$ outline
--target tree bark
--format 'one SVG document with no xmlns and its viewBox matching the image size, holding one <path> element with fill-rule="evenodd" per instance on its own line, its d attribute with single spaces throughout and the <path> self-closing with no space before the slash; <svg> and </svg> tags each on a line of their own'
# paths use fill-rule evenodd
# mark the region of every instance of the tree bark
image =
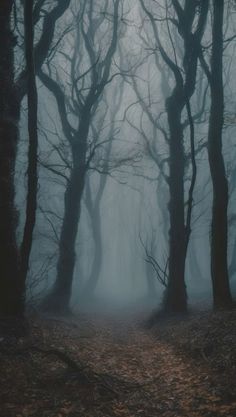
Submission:
<svg viewBox="0 0 236 417">
<path fill-rule="evenodd" d="M 227 261 L 228 228 L 227 223 L 228 193 L 228 187 L 222 150 L 222 134 L 224 111 L 223 63 L 223 26 L 224 4 L 224 0 L 213 0 L 213 7 L 212 49 L 210 86 L 211 88 L 211 103 L 208 138 L 208 155 L 213 186 L 213 200 L 212 215 L 211 238 L 211 272 L 213 291 L 213 300 L 215 308 L 229 306 L 232 302 L 229 283 Z"/>
<path fill-rule="evenodd" d="M 14 49 L 15 41 L 11 26 L 11 13 L 13 4 L 13 0 L 1 0 L 0 5 L 0 88 L 1 93 L 0 98 L 0 314 L 5 315 L 16 315 L 22 313 L 22 305 L 19 284 L 19 263 L 17 246 L 16 242 L 17 212 L 14 200 L 15 195 L 14 186 L 14 177 L 18 135 L 18 126 L 20 110 L 20 106 L 14 86 Z"/>
<path fill-rule="evenodd" d="M 88 113 L 86 116 L 78 132 L 78 138 L 82 138 L 72 146 L 72 151 L 73 165 L 67 185 L 64 200 L 64 214 L 59 244 L 59 255 L 57 265 L 57 274 L 55 283 L 51 291 L 42 303 L 42 307 L 46 310 L 61 314 L 68 313 L 70 310 L 70 302 L 75 262 L 76 257 L 75 250 L 75 246 L 79 221 L 81 212 L 81 204 L 85 181 L 85 177 L 87 169 L 86 162 L 86 145 L 89 128 L 89 123 L 90 117 Z"/>
<path fill-rule="evenodd" d="M 25 34 L 25 51 L 27 74 L 27 91 L 28 113 L 28 130 L 29 138 L 28 161 L 28 185 L 26 203 L 26 219 L 24 228 L 23 239 L 21 246 L 20 284 L 23 300 L 25 297 L 25 289 L 30 255 L 33 239 L 33 232 L 36 220 L 37 200 L 37 187 L 38 183 L 37 168 L 38 135 L 37 128 L 37 122 L 38 100 L 35 75 L 34 54 L 34 36 L 33 13 L 33 0 L 25 0 L 25 12 L 24 16 Z"/>
<path fill-rule="evenodd" d="M 59 246 L 59 257 L 57 267 L 57 277 L 52 291 L 42 304 L 43 308 L 63 313 L 69 310 L 69 306 L 75 261 L 75 244 L 81 208 L 81 201 L 84 189 L 86 172 L 89 168 L 90 158 L 86 159 L 86 153 L 89 147 L 88 140 L 88 135 L 91 122 L 102 94 L 106 85 L 111 81 L 110 77 L 110 73 L 113 57 L 116 51 L 118 39 L 119 13 L 120 0 L 114 0 L 114 14 L 111 41 L 102 62 L 101 69 L 97 69 L 99 58 L 93 48 L 94 44 L 93 40 L 95 35 L 94 29 L 93 4 L 91 1 L 88 10 L 83 6 L 83 14 L 85 13 L 88 19 L 88 27 L 85 31 L 84 19 L 81 19 L 81 33 L 78 32 L 84 43 L 83 53 L 85 48 L 91 63 L 91 67 L 89 71 L 91 74 L 91 82 L 90 87 L 86 88 L 87 92 L 81 95 L 81 90 L 76 92 L 76 97 L 73 110 L 74 115 L 78 114 L 78 128 L 74 130 L 68 118 L 67 103 L 66 97 L 63 90 L 57 82 L 44 73 L 39 71 L 39 76 L 46 87 L 53 93 L 56 100 L 64 134 L 71 148 L 73 162 L 73 166 L 65 194 L 65 208 Z M 73 49 L 75 53 L 71 63 L 79 51 L 79 41 L 78 48 Z M 77 75 L 72 67 L 72 72 L 75 82 Z M 86 71 L 82 78 L 86 76 Z"/>
<path fill-rule="evenodd" d="M 35 219 L 37 183 L 36 164 L 36 119 L 34 114 L 35 110 L 36 86 L 33 86 L 33 68 L 23 70 L 18 80 L 14 83 L 14 47 L 16 42 L 11 25 L 11 16 L 14 0 L 0 0 L 0 88 L 0 185 L 0 303 L 0 314 L 7 315 L 21 316 L 24 312 L 25 294 L 25 279 L 28 267 L 28 261 L 32 240 L 32 232 Z M 30 157 L 28 177 L 29 183 L 27 210 L 27 218 L 24 241 L 21 248 L 21 256 L 19 256 L 16 239 L 16 230 L 18 222 L 18 215 L 15 205 L 15 190 L 14 181 L 18 136 L 18 126 L 20 115 L 20 104 L 27 91 L 27 72 L 29 73 L 28 86 L 31 81 L 29 112 L 30 110 L 29 125 L 30 135 L 35 138 L 30 145 Z M 45 16 L 42 35 L 36 47 L 36 64 L 38 70 L 42 65 L 52 41 L 56 22 L 69 6 L 70 0 L 58 0 L 58 4 Z M 27 27 L 29 31 L 25 37 L 29 53 L 28 64 L 33 65 L 32 55 L 33 41 L 31 34 L 33 29 L 32 22 L 28 21 Z M 33 1 L 29 0 L 27 5 L 30 15 L 33 8 Z M 33 17 L 28 14 L 29 20 Z"/>
<path fill-rule="evenodd" d="M 169 190 L 170 194 L 169 209 L 170 220 L 169 241 L 169 272 L 168 283 L 164 298 L 164 307 L 166 311 L 181 312 L 185 312 L 187 308 L 187 297 L 185 281 L 185 265 L 186 253 L 184 203 L 184 173 L 185 165 L 183 143 L 183 128 L 181 124 L 181 114 L 184 106 L 184 102 L 182 94 L 176 88 L 171 97 L 167 99 L 166 108 L 168 116 L 168 122 L 170 130 L 170 140 L 169 144 L 170 156 Z"/>
<path fill-rule="evenodd" d="M 35 68 L 37 74 L 40 71 L 48 55 L 48 53 L 52 44 L 54 36 L 57 21 L 60 19 L 69 7 L 71 0 L 57 0 L 55 6 L 48 12 L 44 16 L 43 25 L 40 38 L 35 46 L 34 50 L 35 62 Z M 25 68 L 20 74 L 16 82 L 16 86 L 18 93 L 18 97 L 20 102 L 22 101 L 27 92 L 27 69 Z M 34 9 L 33 20 L 38 20 L 36 14 L 40 14 L 41 8 L 37 8 L 37 4 Z"/>
<path fill-rule="evenodd" d="M 181 70 L 174 54 L 174 59 L 171 58 L 163 47 L 159 37 L 156 22 L 151 12 L 147 10 L 143 0 L 140 0 L 143 9 L 149 17 L 158 46 L 163 59 L 174 75 L 175 81 L 175 85 L 169 98 L 166 99 L 166 110 L 168 119 L 169 131 L 169 151 L 170 155 L 169 170 L 169 191 L 170 195 L 169 208 L 170 221 L 169 240 L 169 269 L 168 282 L 163 301 L 163 308 L 168 312 L 186 312 L 187 308 L 187 295 L 185 281 L 185 264 L 187 249 L 191 231 L 191 225 L 192 203 L 196 174 L 196 167 L 193 155 L 194 149 L 194 131 L 191 118 L 190 100 L 195 90 L 197 71 L 197 67 L 202 36 L 204 32 L 208 13 L 209 1 L 205 0 L 198 2 L 191 0 L 186 1 L 181 4 L 176 0 L 172 2 L 173 9 L 176 15 L 175 24 L 182 39 L 183 43 L 183 53 Z M 183 139 L 183 125 L 181 121 L 182 112 L 186 105 L 187 112 L 191 129 L 190 139 L 192 155 L 192 177 L 191 186 L 189 192 L 188 211 L 185 225 L 184 177 L 185 169 L 185 157 Z"/>
</svg>

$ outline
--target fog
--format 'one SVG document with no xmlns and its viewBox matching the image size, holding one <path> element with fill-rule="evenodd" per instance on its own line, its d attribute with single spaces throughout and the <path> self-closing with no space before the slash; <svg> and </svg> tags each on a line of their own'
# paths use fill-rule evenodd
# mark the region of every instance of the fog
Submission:
<svg viewBox="0 0 236 417">
<path fill-rule="evenodd" d="M 170 157 L 168 143 L 169 129 L 166 111 L 166 101 L 174 87 L 174 75 L 164 61 L 157 44 L 149 18 L 139 2 L 131 1 L 120 2 L 118 9 L 119 19 L 116 48 L 111 58 L 110 74 L 100 95 L 89 114 L 91 118 L 87 140 L 86 156 L 87 162 L 92 154 L 85 176 L 75 248 L 76 257 L 73 275 L 71 306 L 76 309 L 93 308 L 157 307 L 162 301 L 164 288 L 153 265 L 153 258 L 161 269 L 165 279 L 168 274 L 169 231 L 170 227 L 168 178 Z M 60 237 L 64 212 L 64 196 L 73 158 L 57 100 L 41 77 L 37 77 L 38 91 L 39 177 L 37 217 L 27 285 L 27 295 L 29 304 L 34 306 L 42 300 L 52 287 L 56 279 Z M 77 2 L 72 0 L 71 7 L 59 22 L 51 51 L 42 70 L 59 85 L 65 97 L 66 115 L 73 137 L 85 116 L 82 108 L 94 77 L 93 69 L 97 67 L 97 77 L 101 77 L 114 26 L 114 1 L 109 1 Z M 210 250 L 212 211 L 212 185 L 207 154 L 207 140 L 210 106 L 210 90 L 202 68 L 198 62 L 195 91 L 190 100 L 193 115 L 201 113 L 194 121 L 195 133 L 195 152 L 197 175 L 194 190 L 190 237 L 185 266 L 185 279 L 190 303 L 211 301 Z M 229 236 L 228 247 L 228 263 L 231 272 L 230 281 L 232 289 L 236 288 L 236 279 L 234 266 L 235 226 L 235 140 L 236 134 L 235 111 L 235 42 L 228 42 L 224 52 L 224 74 L 225 122 L 223 132 L 223 150 L 230 195 L 228 213 Z M 158 30 L 160 41 L 167 54 L 181 66 L 184 52 L 184 44 L 175 26 L 167 23 L 166 14 L 173 15 L 173 10 L 167 10 L 165 0 L 158 2 L 143 2 L 159 21 Z M 17 193 L 16 200 L 20 215 L 18 239 L 22 237 L 26 189 L 27 121 L 24 102 L 21 111 L 20 135 L 21 145 L 18 151 L 16 174 Z M 188 122 L 184 131 L 183 145 L 186 159 L 184 177 L 185 216 L 192 173 L 190 157 L 190 130 Z M 224 38 L 230 38 L 235 30 L 235 23 L 227 8 L 224 26 Z M 209 16 L 201 44 L 210 45 L 211 22 Z M 92 275 L 95 281 L 94 287 L 90 292 L 85 289 Z M 182 124 L 189 118 L 185 108 L 182 113 Z M 208 52 L 206 59 L 209 64 L 211 58 Z M 76 102 L 76 88 L 80 89 Z M 79 84 L 75 88 L 75 78 Z M 104 20 L 99 20 L 104 13 Z"/>
<path fill-rule="evenodd" d="M 236 394 L 235 376 L 236 364 L 236 4 L 234 0 L 0 0 L 0 360 L 0 417 L 27 416 L 128 416 L 226 416 L 235 416 Z"/>
</svg>

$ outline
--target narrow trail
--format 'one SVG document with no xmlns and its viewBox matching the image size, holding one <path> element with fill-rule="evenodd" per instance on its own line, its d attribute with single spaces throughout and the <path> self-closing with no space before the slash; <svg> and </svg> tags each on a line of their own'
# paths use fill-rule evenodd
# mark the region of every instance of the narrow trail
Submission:
<svg viewBox="0 0 236 417">
<path fill-rule="evenodd" d="M 117 415 L 130 417 L 137 416 L 149 417 L 162 415 L 167 417 L 182 416 L 217 416 L 236 415 L 236 404 L 234 410 L 231 405 L 223 404 L 222 399 L 217 393 L 210 379 L 210 369 L 206 363 L 200 367 L 191 360 L 178 354 L 173 346 L 160 339 L 138 321 L 103 318 L 94 320 L 93 325 L 97 329 L 96 336 L 89 340 L 88 345 L 83 342 L 80 346 L 80 358 L 97 371 L 116 376 L 132 385 L 136 383 L 140 387 L 130 391 L 120 404 L 120 409 Z"/>
<path fill-rule="evenodd" d="M 0 417 L 175 417 L 234 417 L 236 413 L 236 398 L 229 398 L 220 377 L 212 372 L 210 364 L 207 360 L 197 360 L 179 351 L 174 344 L 165 339 L 161 328 L 156 327 L 154 332 L 144 326 L 144 315 L 127 315 L 124 311 L 122 315 L 107 316 L 103 314 L 80 314 L 69 321 L 54 319 L 33 319 L 31 325 L 32 330 L 29 340 L 19 340 L 17 349 L 22 352 L 19 356 L 13 345 L 13 355 L 8 348 L 7 354 L 1 356 L 0 393 Z M 79 372 L 69 367 L 63 360 L 64 353 L 80 367 L 83 371 Z M 56 350 L 63 353 L 59 355 L 45 355 L 46 349 Z M 43 348 L 31 350 L 31 345 Z"/>
</svg>

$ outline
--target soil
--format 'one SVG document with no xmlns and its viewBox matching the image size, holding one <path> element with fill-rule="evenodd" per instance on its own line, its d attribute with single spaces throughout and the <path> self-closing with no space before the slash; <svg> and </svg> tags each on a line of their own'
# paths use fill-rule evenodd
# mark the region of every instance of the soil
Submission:
<svg viewBox="0 0 236 417">
<path fill-rule="evenodd" d="M 81 313 L 69 318 L 50 318 L 32 314 L 28 319 L 28 325 L 23 327 L 25 331 L 19 331 L 21 324 L 16 322 L 13 334 L 8 334 L 3 324 L 0 339 L 0 417 L 156 417 L 205 417 L 236 416 L 236 310 L 229 311 L 193 313 L 185 317 L 172 317 L 162 318 L 153 316 L 150 324 L 147 312 L 137 314 L 126 311 L 121 314 Z"/>
</svg>

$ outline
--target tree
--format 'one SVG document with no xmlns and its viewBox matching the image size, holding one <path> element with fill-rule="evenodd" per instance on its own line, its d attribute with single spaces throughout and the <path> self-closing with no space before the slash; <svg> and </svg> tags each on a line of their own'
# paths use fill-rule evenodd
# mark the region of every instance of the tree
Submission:
<svg viewBox="0 0 236 417">
<path fill-rule="evenodd" d="M 19 259 L 16 241 L 17 213 L 14 201 L 15 192 L 14 185 L 14 172 L 17 148 L 18 130 L 18 125 L 20 110 L 20 106 L 14 82 L 14 48 L 16 41 L 11 26 L 11 14 L 14 1 L 5 0 L 0 3 L 0 35 L 1 39 L 0 46 L 0 89 L 1 93 L 0 104 L 0 255 L 0 313 L 3 315 L 14 315 L 22 312 L 21 298 L 19 282 Z"/>
<path fill-rule="evenodd" d="M 107 84 L 111 82 L 115 75 L 111 73 L 112 60 L 117 47 L 120 22 L 119 9 L 121 1 L 115 0 L 110 7 L 110 2 L 106 1 L 102 4 L 96 4 L 91 0 L 87 2 L 81 2 L 79 12 L 74 13 L 75 22 L 80 22 L 76 29 L 75 45 L 71 56 L 63 51 L 61 55 L 66 59 L 66 66 L 70 68 L 70 90 L 68 94 L 60 84 L 59 74 L 55 73 L 56 79 L 51 76 L 50 63 L 48 73 L 41 71 L 39 75 L 42 82 L 55 97 L 64 135 L 70 147 L 71 155 L 71 166 L 69 170 L 69 177 L 66 187 L 64 202 L 64 214 L 60 237 L 56 279 L 53 287 L 43 304 L 45 308 L 58 312 L 68 312 L 69 306 L 75 261 L 75 244 L 81 209 L 81 204 L 85 183 L 86 172 L 99 144 L 92 146 L 89 142 L 89 135 L 91 123 L 95 115 L 100 99 Z M 109 46 L 103 44 L 101 49 L 96 36 L 105 36 L 108 24 Z M 84 59 L 80 53 L 84 51 Z M 87 67 L 85 71 L 81 69 Z"/>
<path fill-rule="evenodd" d="M 169 130 L 169 177 L 168 181 L 170 197 L 169 206 L 170 223 L 169 238 L 169 261 L 168 282 L 164 299 L 164 309 L 168 311 L 179 312 L 185 312 L 187 308 L 187 297 L 185 281 L 185 263 L 189 238 L 191 230 L 191 217 L 193 197 L 193 190 L 196 177 L 196 169 L 194 159 L 194 125 L 191 113 L 190 100 L 194 93 L 195 89 L 199 51 L 202 37 L 204 33 L 208 11 L 208 1 L 185 1 L 183 6 L 176 0 L 172 0 L 172 14 L 174 11 L 174 17 L 167 17 L 163 19 L 156 19 L 153 15 L 147 8 L 143 0 L 139 0 L 143 9 L 150 21 L 157 45 L 163 60 L 173 74 L 175 84 L 170 95 L 166 100 L 166 108 Z M 189 120 L 192 162 L 192 179 L 190 187 L 187 214 L 185 214 L 184 185 L 185 159 L 183 142 L 184 134 L 184 127 L 182 123 L 182 116 L 185 108 Z M 173 52 L 173 59 L 167 52 L 163 46 L 158 33 L 156 21 L 167 21 L 167 25 Z M 183 44 L 183 54 L 181 60 L 177 60 L 176 48 L 169 27 L 170 21 L 176 30 L 176 35 L 181 37 Z"/>
<path fill-rule="evenodd" d="M 211 226 L 211 273 L 213 292 L 213 300 L 215 308 L 230 306 L 232 302 L 229 283 L 227 262 L 228 230 L 227 210 L 228 204 L 228 184 L 226 176 L 224 160 L 222 152 L 222 133 L 224 117 L 224 96 L 223 73 L 223 34 L 224 12 L 224 0 L 213 0 L 213 7 L 212 40 L 211 62 L 209 68 L 202 53 L 201 58 L 201 62 L 207 76 L 210 85 L 211 95 L 211 101 L 209 125 L 208 136 L 208 156 L 213 187 L 212 225 Z"/>
<path fill-rule="evenodd" d="M 28 125 L 29 143 L 28 158 L 28 184 L 27 191 L 26 214 L 26 218 L 20 254 L 21 255 L 20 270 L 20 290 L 23 299 L 22 304 L 25 305 L 25 287 L 33 239 L 33 232 L 36 220 L 37 200 L 37 187 L 38 183 L 37 168 L 38 136 L 37 126 L 38 100 L 35 71 L 34 48 L 34 35 L 33 12 L 33 0 L 25 0 L 24 13 L 25 41 L 25 54 L 26 60 L 27 82 Z"/>
<path fill-rule="evenodd" d="M 28 82 L 29 67 L 32 56 L 28 59 L 27 67 L 22 70 L 15 83 L 14 50 L 16 42 L 12 27 L 12 11 L 14 2 L 3 0 L 0 6 L 1 39 L 0 54 L 0 87 L 1 93 L 0 108 L 0 223 L 0 315 L 22 315 L 24 311 L 25 291 L 25 283 L 28 266 L 28 261 L 32 239 L 33 222 L 27 217 L 33 215 L 28 209 L 26 222 L 30 227 L 30 232 L 22 247 L 22 254 L 18 248 L 16 240 L 16 232 L 18 221 L 18 214 L 14 202 L 15 193 L 14 176 L 19 132 L 18 127 L 20 112 L 20 104 L 27 91 L 28 87 L 34 85 Z M 53 38 L 56 20 L 64 13 L 69 4 L 69 0 L 58 0 L 57 4 L 45 16 L 43 23 L 43 31 L 34 50 L 36 58 L 35 65 L 37 69 L 41 66 L 49 50 Z M 36 25 L 41 18 L 41 11 L 46 1 L 37 1 L 33 11 L 33 20 Z M 34 5 L 27 3 L 30 9 Z M 27 39 L 32 45 L 33 39 Z M 37 199 L 34 194 L 32 201 Z M 32 93 L 37 93 L 33 87 Z"/>
<path fill-rule="evenodd" d="M 101 148 L 101 152 L 95 158 L 91 167 L 91 174 L 86 179 L 86 186 L 84 196 L 86 207 L 89 213 L 94 244 L 94 254 L 90 276 L 87 281 L 83 290 L 83 294 L 87 297 L 92 297 L 98 283 L 99 275 L 101 271 L 103 256 L 101 218 L 101 213 L 100 206 L 107 180 L 107 176 L 112 170 L 112 145 L 115 140 L 115 136 L 117 131 L 116 126 L 116 118 L 120 108 L 124 90 L 124 83 L 122 78 L 121 83 L 116 84 L 113 95 L 115 97 L 109 107 L 108 99 L 105 98 L 106 102 L 105 105 L 110 114 L 110 126 L 108 130 L 107 138 L 104 142 L 104 149 Z M 99 141 L 102 141 L 102 134 L 104 126 L 104 121 L 108 124 L 106 117 L 108 111 L 106 111 L 105 117 L 103 117 L 98 129 L 96 127 L 98 126 L 93 126 L 93 133 L 95 137 L 99 138 Z M 99 173 L 99 182 L 95 193 L 93 190 L 91 182 L 93 172 Z"/>
</svg>

